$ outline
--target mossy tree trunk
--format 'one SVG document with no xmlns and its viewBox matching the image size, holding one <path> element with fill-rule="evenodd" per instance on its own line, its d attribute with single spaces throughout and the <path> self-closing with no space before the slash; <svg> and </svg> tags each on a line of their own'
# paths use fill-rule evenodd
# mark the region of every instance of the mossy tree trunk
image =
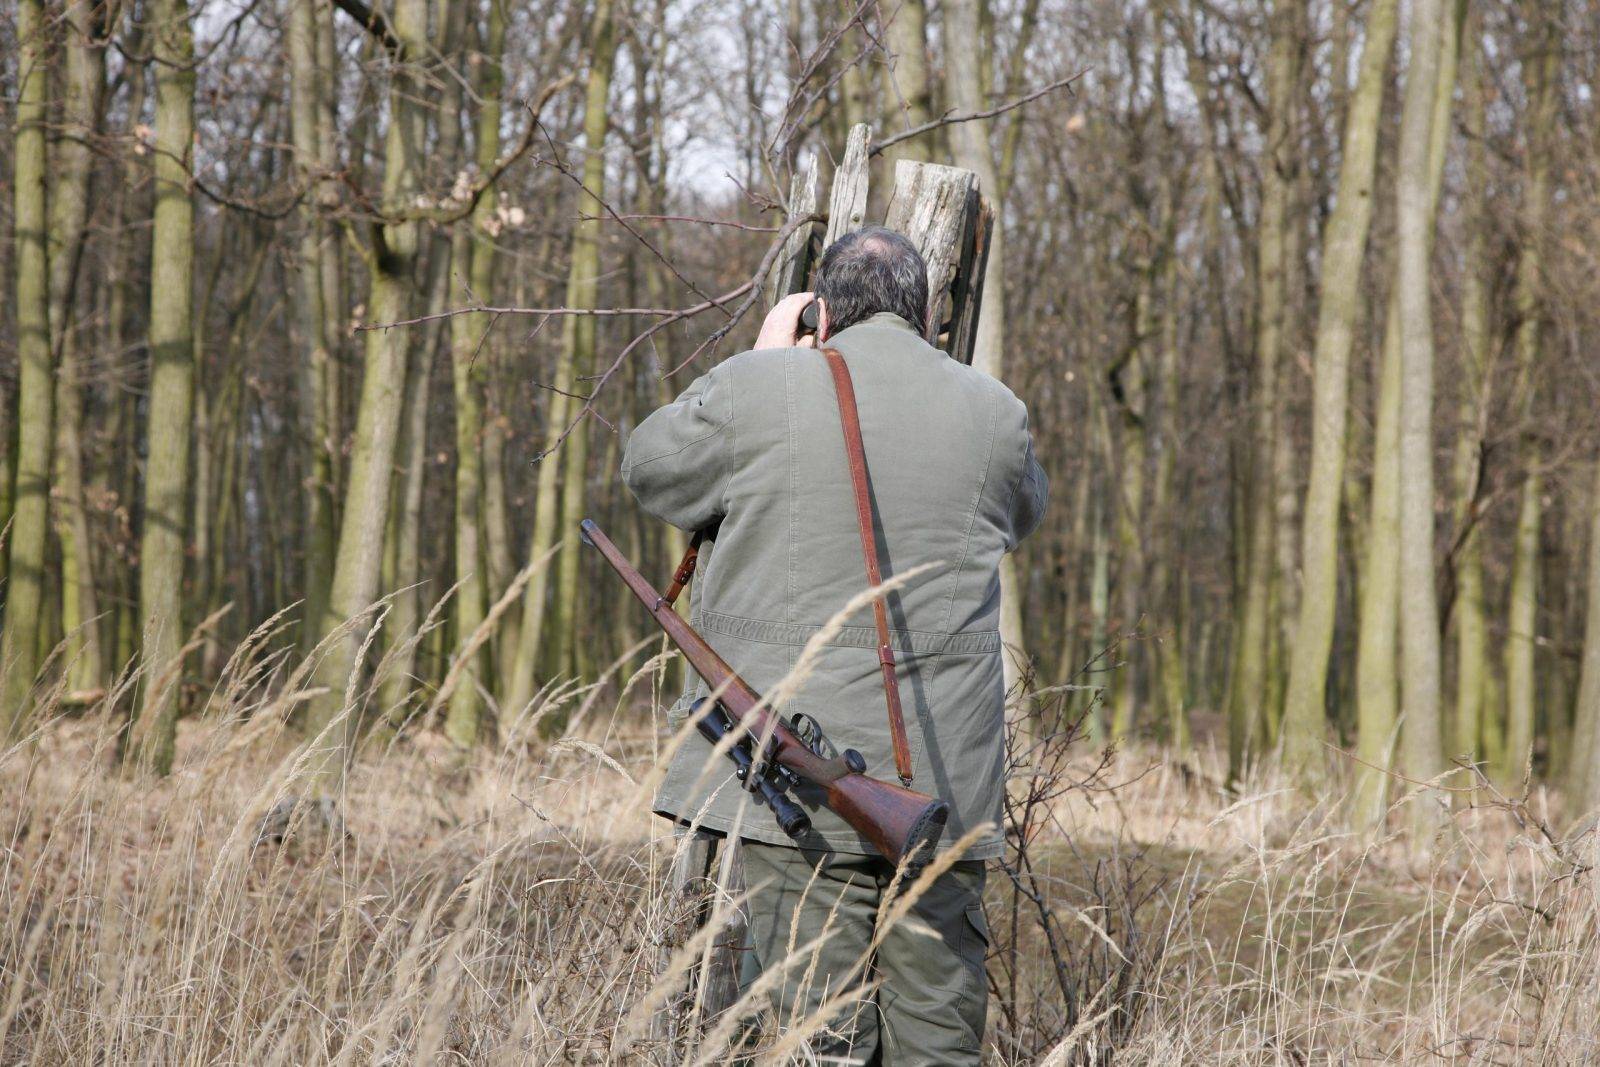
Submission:
<svg viewBox="0 0 1600 1067">
<path fill-rule="evenodd" d="M 149 346 L 151 362 L 148 415 L 149 439 L 144 488 L 144 523 L 140 544 L 139 607 L 143 677 L 138 718 L 133 735 L 135 758 L 142 767 L 164 775 L 172 766 L 183 665 L 181 651 L 186 636 L 182 614 L 194 374 L 193 314 L 194 216 L 191 176 L 193 159 L 195 70 L 192 28 L 187 0 L 161 0 L 153 9 L 149 29 L 155 66 L 156 111 Z"/>
<path fill-rule="evenodd" d="M 83 416 L 83 359 L 78 321 L 80 264 L 87 239 L 93 168 L 89 146 L 99 126 L 104 96 L 104 51 L 93 5 L 85 0 L 74 0 L 62 14 L 66 61 L 61 116 L 63 132 L 54 147 L 49 261 L 52 349 L 58 367 L 53 498 L 53 516 L 61 553 L 62 624 L 65 643 L 63 655 L 68 691 L 89 695 L 103 688 L 106 667 L 101 647 L 96 571 L 84 495 Z"/>
<path fill-rule="evenodd" d="M 1376 0 L 1369 12 L 1358 77 L 1347 108 L 1336 202 L 1324 231 L 1315 347 L 1312 441 L 1302 534 L 1302 593 L 1290 663 L 1283 723 L 1284 759 L 1290 774 L 1309 786 L 1321 780 L 1324 765 L 1326 686 L 1338 597 L 1338 544 L 1340 492 L 1344 477 L 1350 358 L 1362 304 L 1361 282 L 1372 209 L 1379 131 L 1387 68 L 1396 33 L 1398 0 Z"/>
<path fill-rule="evenodd" d="M 319 24 L 316 0 L 292 0 L 287 33 L 291 90 L 290 118 L 297 179 L 310 190 L 301 200 L 299 254 L 294 302 L 304 361 L 300 373 L 302 431 L 309 457 L 308 481 L 304 491 L 305 643 L 311 642 L 324 614 L 337 536 L 334 472 L 338 420 L 330 322 L 339 310 L 328 306 L 327 276 L 338 269 L 330 232 L 322 214 L 326 176 L 324 80 L 333 77 L 334 71 L 318 69 L 319 35 L 332 29 Z"/>
<path fill-rule="evenodd" d="M 492 321 L 485 315 L 457 316 L 452 323 L 452 359 L 457 451 L 455 511 L 457 646 L 472 639 L 485 618 L 491 588 L 487 571 L 489 559 L 484 536 L 484 422 L 482 414 L 489 360 L 486 353 Z M 478 57 L 476 163 L 479 175 L 492 173 L 500 153 L 501 94 L 503 82 L 501 62 L 506 30 L 504 0 L 489 0 L 482 50 Z M 476 744 L 482 727 L 484 705 L 480 688 L 490 682 L 490 648 L 484 645 L 452 694 L 445 724 L 446 736 L 462 749 Z M 494 281 L 495 236 L 499 227 L 495 190 L 491 187 L 480 197 L 473 212 L 464 265 L 475 300 L 491 301 Z"/>
<path fill-rule="evenodd" d="M 1267 713 L 1268 656 L 1272 575 L 1275 568 L 1273 458 L 1279 371 L 1285 312 L 1284 258 L 1289 194 L 1295 165 L 1293 88 L 1297 85 L 1298 21 L 1293 0 L 1279 0 L 1273 5 L 1267 75 L 1268 111 L 1256 253 L 1257 302 L 1254 375 L 1250 403 L 1249 487 L 1244 528 L 1244 583 L 1238 607 L 1228 719 L 1229 777 L 1240 780 L 1260 743 Z"/>
<path fill-rule="evenodd" d="M 1530 24 L 1528 47 L 1522 58 L 1528 106 L 1522 125 L 1526 132 L 1524 199 L 1516 270 L 1513 407 L 1519 419 L 1517 462 L 1523 473 L 1513 553 L 1505 654 L 1506 708 L 1507 715 L 1503 777 L 1512 782 L 1519 780 L 1531 758 L 1537 701 L 1536 651 L 1538 618 L 1538 573 L 1544 497 L 1542 431 L 1536 424 L 1533 404 L 1539 379 L 1544 326 L 1543 242 L 1550 194 L 1550 152 L 1557 115 L 1555 93 L 1558 52 L 1551 15 L 1540 3 L 1525 4 Z"/>
<path fill-rule="evenodd" d="M 519 638 L 501 703 L 504 713 L 515 717 L 531 702 L 548 625 L 552 665 L 557 672 L 569 668 L 573 646 L 570 628 L 574 603 L 562 600 L 563 590 L 576 591 L 579 559 L 575 527 L 583 501 L 587 459 L 587 425 L 575 428 L 557 453 L 557 444 L 577 408 L 571 398 L 582 367 L 586 367 L 593 352 L 595 324 L 591 316 L 569 314 L 563 323 L 562 346 L 547 401 L 545 448 L 540 459 L 535 496 L 535 516 L 529 551 L 529 562 L 543 561 L 560 542 L 562 556 L 554 569 L 559 571 L 554 604 L 549 602 L 551 566 L 541 562 L 524 590 Z M 604 139 L 609 126 L 607 109 L 616 44 L 611 0 L 598 0 L 591 19 L 588 53 L 591 65 L 587 76 L 584 113 L 586 155 L 578 211 L 593 218 L 575 225 L 567 283 L 567 305 L 578 310 L 596 307 L 600 220 L 604 190 Z M 553 730 L 563 724 L 551 721 Z"/>
<path fill-rule="evenodd" d="M 367 331 L 359 405 L 328 605 L 319 630 L 323 637 L 367 612 L 377 598 L 400 418 L 405 394 L 409 332 L 405 328 Z M 367 252 L 370 284 L 369 313 L 374 322 L 394 322 L 407 318 L 413 303 L 420 225 L 411 215 L 418 193 L 427 129 L 422 79 L 411 65 L 427 52 L 428 0 L 398 0 L 390 24 L 397 43 L 391 64 L 381 206 L 384 221 L 373 228 L 373 244 Z M 363 629 L 358 625 L 331 641 L 318 663 L 313 679 L 324 691 L 309 703 L 304 726 L 311 737 L 321 739 L 311 770 L 317 789 L 327 790 L 337 783 L 356 730 L 356 708 L 345 705 L 345 693 L 363 667 L 358 658 Z"/>
<path fill-rule="evenodd" d="M 581 216 L 574 229 L 567 288 L 568 306 L 588 310 L 598 306 L 599 249 L 605 195 L 605 142 L 609 127 L 609 100 L 617 43 L 612 0 L 597 0 L 587 51 L 591 64 L 587 80 L 584 113 L 585 158 L 578 209 Z M 560 548 L 556 563 L 557 581 L 552 609 L 552 669 L 558 673 L 582 674 L 589 654 L 575 633 L 579 598 L 578 584 L 582 547 L 575 531 L 586 503 L 591 421 L 584 420 L 574 427 L 563 448 L 561 463 Z M 579 315 L 566 318 L 562 361 L 569 392 L 587 393 L 584 380 L 594 365 L 597 323 L 593 316 Z M 552 730 L 562 724 L 551 720 Z"/>
<path fill-rule="evenodd" d="M 49 316 L 45 124 L 48 104 L 48 41 L 42 0 L 18 0 L 16 11 L 19 81 L 13 148 L 13 209 L 15 288 L 15 322 L 18 361 L 17 430 L 3 638 L 0 642 L 0 718 L 6 725 L 0 743 L 16 738 L 29 724 L 32 688 L 39 665 L 39 625 L 42 606 L 55 390 Z"/>
<path fill-rule="evenodd" d="M 1463 530 L 1455 562 L 1456 589 L 1453 608 L 1456 631 L 1456 672 L 1453 752 L 1475 759 L 1484 758 L 1483 731 L 1490 660 L 1485 606 L 1484 541 L 1478 510 L 1479 487 L 1482 477 L 1482 453 L 1488 425 L 1489 382 L 1489 320 L 1487 224 L 1484 203 L 1488 172 L 1485 144 L 1487 87 L 1481 67 L 1481 25 L 1474 19 L 1462 38 L 1462 75 L 1468 112 L 1465 122 L 1466 163 L 1462 210 L 1466 235 L 1460 297 L 1460 322 L 1467 387 L 1463 390 L 1453 469 L 1456 497 L 1456 521 Z"/>
<path fill-rule="evenodd" d="M 1385 313 L 1373 447 L 1373 472 L 1361 583 L 1357 657 L 1357 761 L 1351 799 L 1353 819 L 1359 826 L 1376 827 L 1385 812 L 1399 716 L 1400 508 L 1401 315 L 1398 284 L 1391 287 Z M 1449 118 L 1454 86 L 1457 34 L 1445 34 L 1437 61 L 1425 167 L 1428 200 L 1426 236 L 1431 245 L 1450 131 Z M 1459 1 L 1455 9 L 1458 20 L 1462 9 Z"/>
</svg>

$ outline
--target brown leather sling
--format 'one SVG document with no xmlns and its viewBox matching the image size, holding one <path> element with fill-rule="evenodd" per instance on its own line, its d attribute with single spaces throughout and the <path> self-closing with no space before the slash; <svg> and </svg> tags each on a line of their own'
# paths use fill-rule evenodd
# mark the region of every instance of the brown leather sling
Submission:
<svg viewBox="0 0 1600 1067">
<path fill-rule="evenodd" d="M 847 365 L 838 350 L 830 347 L 823 350 L 833 379 L 856 507 L 857 520 L 869 586 L 876 587 L 882 583 L 878 548 L 873 526 L 865 456 L 853 384 Z M 880 596 L 872 601 L 878 640 L 878 657 L 882 676 L 897 774 L 907 787 L 913 780 L 911 758 L 904 720 L 884 598 Z M 661 602 L 672 605 L 690 580 L 695 568 L 698 551 L 704 536 L 703 531 L 695 534 Z"/>
<path fill-rule="evenodd" d="M 838 349 L 823 348 L 833 379 L 856 507 L 857 519 L 869 587 L 881 585 L 878 547 L 873 525 L 866 460 L 852 378 L 844 359 Z M 905 727 L 884 597 L 880 595 L 872 601 L 879 645 L 878 649 L 897 773 L 902 782 L 909 786 L 912 781 L 911 757 Z"/>
</svg>

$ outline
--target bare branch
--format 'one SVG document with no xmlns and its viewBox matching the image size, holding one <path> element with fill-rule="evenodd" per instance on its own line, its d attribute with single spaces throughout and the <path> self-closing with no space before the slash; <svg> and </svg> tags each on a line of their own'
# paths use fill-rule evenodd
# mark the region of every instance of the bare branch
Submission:
<svg viewBox="0 0 1600 1067">
<path fill-rule="evenodd" d="M 382 12 L 358 0 L 333 0 L 334 4 L 348 15 L 362 28 L 368 32 L 390 53 L 391 57 L 398 61 L 405 58 L 405 44 L 394 31 L 387 18 Z"/>
<path fill-rule="evenodd" d="M 945 126 L 994 117 L 1023 106 L 1059 89 L 1068 88 L 1086 72 L 1079 71 L 994 108 L 975 112 L 957 114 L 949 110 L 942 116 L 878 141 L 870 148 L 869 155 L 877 155 L 890 146 Z"/>
</svg>

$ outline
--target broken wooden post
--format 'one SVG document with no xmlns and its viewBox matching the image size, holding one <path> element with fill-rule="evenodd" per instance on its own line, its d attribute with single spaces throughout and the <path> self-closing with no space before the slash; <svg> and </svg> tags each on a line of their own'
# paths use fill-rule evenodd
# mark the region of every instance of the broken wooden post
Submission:
<svg viewBox="0 0 1600 1067">
<path fill-rule="evenodd" d="M 769 307 L 788 294 L 805 290 L 817 252 L 819 223 L 812 222 L 800 225 L 787 238 L 769 277 L 768 301 Z M 805 168 L 793 176 L 787 206 L 788 220 L 815 214 L 817 205 L 818 160 L 813 154 Z"/>
<path fill-rule="evenodd" d="M 969 170 L 936 164 L 902 160 L 897 163 L 894 186 L 886 212 L 886 226 L 907 236 L 921 253 L 928 267 L 929 303 L 925 337 L 963 363 L 971 364 L 981 301 L 992 212 L 979 194 L 977 174 Z"/>
<path fill-rule="evenodd" d="M 856 124 L 850 131 L 846 150 L 834 173 L 830 195 L 828 222 L 824 249 L 845 234 L 864 225 L 868 199 L 870 127 L 865 124 Z"/>
<path fill-rule="evenodd" d="M 699 828 L 678 839 L 669 884 L 664 935 L 661 939 L 657 970 L 662 973 L 671 959 L 712 918 L 719 899 L 727 899 L 743 890 L 743 869 L 737 841 L 730 842 L 722 835 Z M 680 1053 L 693 1053 L 693 1038 L 703 1025 L 725 1012 L 740 996 L 740 963 L 746 953 L 747 921 L 741 907 L 732 908 L 724 925 L 709 947 L 703 963 L 692 966 L 687 986 L 658 1010 L 652 1020 L 653 1036 L 675 1063 Z"/>
</svg>

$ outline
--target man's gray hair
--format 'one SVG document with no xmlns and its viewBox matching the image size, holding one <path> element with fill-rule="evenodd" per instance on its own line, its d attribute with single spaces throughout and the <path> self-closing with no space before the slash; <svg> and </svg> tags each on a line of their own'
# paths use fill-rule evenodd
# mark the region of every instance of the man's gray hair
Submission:
<svg viewBox="0 0 1600 1067">
<path fill-rule="evenodd" d="M 867 227 L 844 234 L 824 252 L 814 290 L 827 306 L 830 333 L 836 333 L 881 312 L 897 314 L 921 334 L 926 326 L 928 287 L 926 264 L 915 246 L 904 235 L 883 227 Z"/>
</svg>

